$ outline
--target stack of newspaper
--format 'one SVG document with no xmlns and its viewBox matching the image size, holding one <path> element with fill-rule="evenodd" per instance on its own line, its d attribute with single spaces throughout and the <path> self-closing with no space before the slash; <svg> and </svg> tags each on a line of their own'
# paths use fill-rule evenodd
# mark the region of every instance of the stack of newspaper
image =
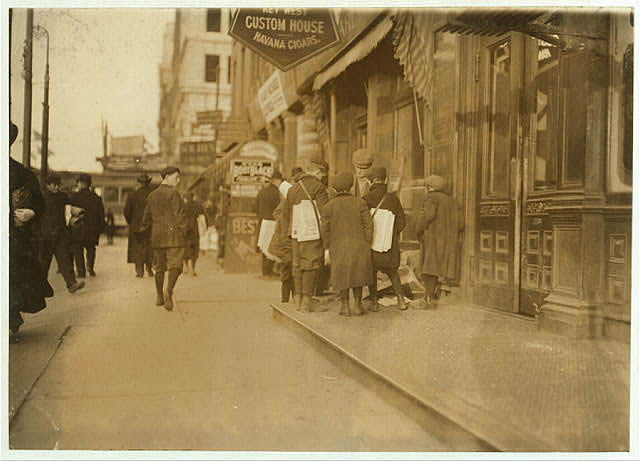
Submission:
<svg viewBox="0 0 640 461">
<path fill-rule="evenodd" d="M 395 216 L 391 211 L 383 209 L 379 209 L 374 213 L 375 209 L 370 211 L 373 215 L 373 237 L 371 249 L 378 252 L 386 252 L 391 248 L 393 235 L 393 231 Z"/>
</svg>

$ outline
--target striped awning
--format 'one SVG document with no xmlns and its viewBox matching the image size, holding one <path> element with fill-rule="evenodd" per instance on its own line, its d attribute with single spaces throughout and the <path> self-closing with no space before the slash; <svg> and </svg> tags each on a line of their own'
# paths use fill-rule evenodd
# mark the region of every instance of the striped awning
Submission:
<svg viewBox="0 0 640 461">
<path fill-rule="evenodd" d="M 385 37 L 389 33 L 393 26 L 391 19 L 387 16 L 374 26 L 371 30 L 326 68 L 316 76 L 313 85 L 313 90 L 318 91 L 327 83 L 342 74 L 350 65 L 363 59 L 370 54 Z"/>
</svg>

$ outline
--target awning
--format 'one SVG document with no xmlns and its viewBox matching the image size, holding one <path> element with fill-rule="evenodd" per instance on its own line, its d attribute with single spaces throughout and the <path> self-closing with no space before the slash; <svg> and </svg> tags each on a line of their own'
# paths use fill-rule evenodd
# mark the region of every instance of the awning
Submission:
<svg viewBox="0 0 640 461">
<path fill-rule="evenodd" d="M 317 75 L 314 81 L 313 90 L 318 91 L 327 83 L 337 77 L 347 69 L 350 65 L 363 59 L 370 54 L 392 29 L 393 23 L 387 15 L 366 34 L 328 67 Z"/>
</svg>

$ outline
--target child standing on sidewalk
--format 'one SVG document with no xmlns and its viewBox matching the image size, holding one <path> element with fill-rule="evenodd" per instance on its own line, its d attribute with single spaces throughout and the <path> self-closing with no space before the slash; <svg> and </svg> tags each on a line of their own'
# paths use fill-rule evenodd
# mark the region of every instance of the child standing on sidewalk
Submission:
<svg viewBox="0 0 640 461">
<path fill-rule="evenodd" d="M 337 193 L 336 197 L 330 200 L 321 211 L 322 217 L 321 224 L 323 241 L 329 252 L 331 263 L 331 280 L 333 288 L 340 292 L 341 302 L 340 315 L 347 316 L 351 315 L 349 304 L 349 289 L 353 289 L 355 302 L 353 311 L 354 315 L 361 315 L 367 312 L 362 307 L 362 287 L 372 283 L 372 264 L 370 247 L 373 235 L 373 224 L 367 203 L 362 199 L 354 196 L 349 192 L 354 182 L 353 174 L 349 172 L 339 173 L 334 179 L 333 186 Z"/>
</svg>

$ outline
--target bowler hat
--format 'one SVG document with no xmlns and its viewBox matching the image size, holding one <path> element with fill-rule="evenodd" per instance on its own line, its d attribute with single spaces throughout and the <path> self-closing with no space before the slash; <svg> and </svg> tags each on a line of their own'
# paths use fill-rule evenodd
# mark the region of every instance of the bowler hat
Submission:
<svg viewBox="0 0 640 461">
<path fill-rule="evenodd" d="M 160 172 L 161 176 L 163 179 L 167 176 L 173 174 L 177 172 L 179 173 L 180 172 L 179 168 L 172 166 L 167 166 Z"/>
<path fill-rule="evenodd" d="M 136 178 L 137 182 L 144 184 L 148 183 L 152 180 L 151 179 L 146 173 L 143 173 Z"/>
<path fill-rule="evenodd" d="M 342 172 L 334 177 L 333 182 L 333 186 L 336 191 L 341 192 L 350 190 L 353 185 L 354 179 L 352 172 Z"/>
</svg>

